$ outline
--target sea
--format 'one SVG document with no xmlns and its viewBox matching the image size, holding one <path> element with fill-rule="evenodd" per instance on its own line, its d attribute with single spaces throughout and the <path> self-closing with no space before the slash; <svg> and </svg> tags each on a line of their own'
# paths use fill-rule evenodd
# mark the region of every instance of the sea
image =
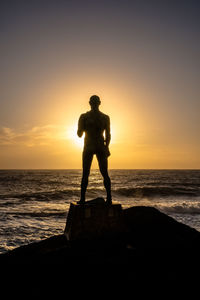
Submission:
<svg viewBox="0 0 200 300">
<path fill-rule="evenodd" d="M 65 170 L 0 170 L 0 254 L 17 247 L 63 233 L 69 208 L 71 202 L 79 200 L 80 194 L 81 170 Z M 113 200 L 119 202 L 124 209 L 133 206 L 149 206 L 154 207 L 172 217 L 178 221 L 188 225 L 200 231 L 200 170 L 118 170 L 109 170 L 112 184 L 112 194 Z M 86 198 L 88 200 L 98 197 L 106 197 L 106 193 L 103 185 L 102 177 L 99 170 L 92 169 L 90 175 Z"/>
</svg>

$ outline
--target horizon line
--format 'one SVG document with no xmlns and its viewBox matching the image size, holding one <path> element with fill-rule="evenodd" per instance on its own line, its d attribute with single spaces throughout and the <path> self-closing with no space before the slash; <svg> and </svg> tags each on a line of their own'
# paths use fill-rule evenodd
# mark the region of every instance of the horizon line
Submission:
<svg viewBox="0 0 200 300">
<path fill-rule="evenodd" d="M 111 168 L 108 170 L 200 170 L 200 168 Z M 82 170 L 82 168 L 0 168 L 0 171 L 7 170 Z M 99 170 L 98 168 L 94 168 L 90 170 Z"/>
</svg>

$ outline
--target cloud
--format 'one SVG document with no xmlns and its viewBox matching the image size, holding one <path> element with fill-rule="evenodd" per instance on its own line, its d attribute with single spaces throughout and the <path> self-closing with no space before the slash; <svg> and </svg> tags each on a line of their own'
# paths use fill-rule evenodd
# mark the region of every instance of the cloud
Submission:
<svg viewBox="0 0 200 300">
<path fill-rule="evenodd" d="M 66 127 L 58 125 L 57 125 L 47 124 L 49 125 L 39 126 L 35 126 L 29 129 L 17 130 L 7 127 L 0 127 L 0 145 L 5 145 L 10 146 L 15 145 L 21 145 L 29 147 L 38 146 L 49 145 L 56 141 L 66 139 Z"/>
<path fill-rule="evenodd" d="M 13 139 L 16 137 L 16 133 L 11 128 L 5 127 L 0 127 L 0 144 L 3 145 L 8 145 L 12 144 Z"/>
</svg>

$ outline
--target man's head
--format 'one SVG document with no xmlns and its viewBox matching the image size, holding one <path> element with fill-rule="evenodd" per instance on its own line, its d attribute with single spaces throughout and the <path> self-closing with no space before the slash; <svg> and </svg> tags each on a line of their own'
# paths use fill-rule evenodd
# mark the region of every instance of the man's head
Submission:
<svg viewBox="0 0 200 300">
<path fill-rule="evenodd" d="M 91 107 L 91 108 L 95 109 L 96 108 L 97 109 L 101 103 L 99 96 L 95 95 L 94 95 L 90 97 L 89 103 Z"/>
</svg>

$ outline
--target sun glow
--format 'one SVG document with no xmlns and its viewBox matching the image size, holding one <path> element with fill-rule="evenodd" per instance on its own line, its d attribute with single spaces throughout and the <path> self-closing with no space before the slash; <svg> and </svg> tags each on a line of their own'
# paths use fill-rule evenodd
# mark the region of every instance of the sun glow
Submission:
<svg viewBox="0 0 200 300">
<path fill-rule="evenodd" d="M 80 137 L 78 137 L 77 132 L 77 124 L 72 125 L 67 128 L 66 138 L 70 140 L 74 145 L 80 148 L 83 148 L 84 142 L 84 133 L 83 135 L 80 139 Z"/>
</svg>

